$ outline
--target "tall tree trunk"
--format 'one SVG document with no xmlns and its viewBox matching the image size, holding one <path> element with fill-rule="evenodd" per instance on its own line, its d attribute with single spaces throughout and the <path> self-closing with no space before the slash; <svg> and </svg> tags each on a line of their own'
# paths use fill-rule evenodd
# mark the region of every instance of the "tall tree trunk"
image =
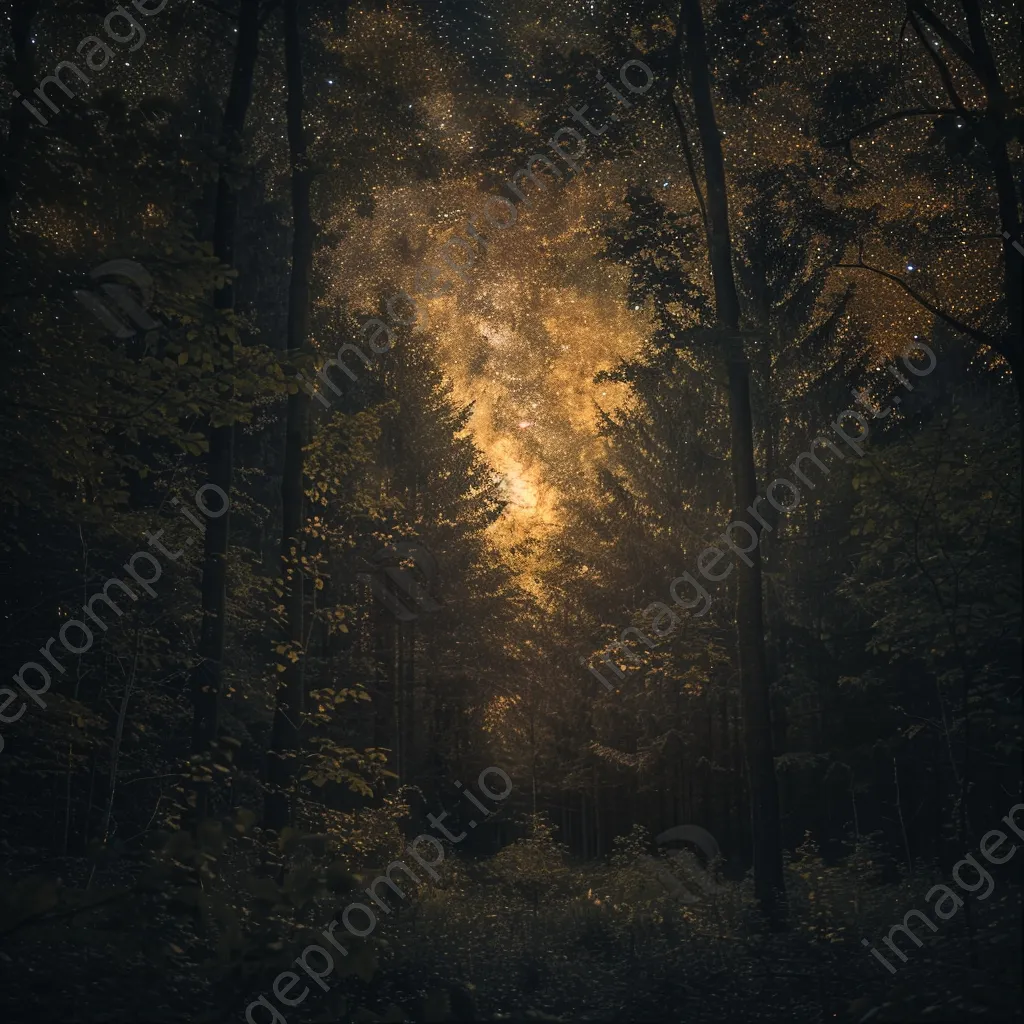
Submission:
<svg viewBox="0 0 1024 1024">
<path fill-rule="evenodd" d="M 1022 208 L 1024 201 L 1024 179 L 1014 180 L 1008 145 L 1012 131 L 1019 145 L 1024 145 L 1024 135 L 1010 95 L 1004 85 L 985 28 L 980 0 L 960 0 L 971 46 L 966 48 L 957 32 L 919 0 L 908 0 L 907 9 L 910 16 L 931 26 L 951 52 L 973 72 L 985 93 L 986 103 L 983 113 L 972 117 L 983 128 L 978 133 L 978 140 L 990 163 L 1002 236 L 1003 288 L 1009 323 L 1009 334 L 993 345 L 1008 362 L 1017 387 L 1020 437 L 1020 480 L 1019 501 L 1022 517 L 1024 512 L 1024 349 L 1024 310 L 1020 283 L 1024 268 L 1024 252 L 1021 248 Z M 931 52 L 953 106 L 961 111 L 964 107 L 953 86 L 948 62 L 934 48 Z M 1021 606 L 1021 673 L 1024 678 L 1024 610 Z M 1024 550 L 1022 546 L 1019 562 L 1022 588 L 1024 584 Z"/>
<path fill-rule="evenodd" d="M 404 685 L 403 626 L 402 621 L 396 621 L 391 628 L 394 647 L 394 659 L 392 665 L 393 681 L 394 747 L 396 782 L 399 786 L 408 781 L 405 769 L 406 755 L 405 732 L 406 727 Z"/>
<path fill-rule="evenodd" d="M 223 661 L 225 648 L 227 561 L 230 532 L 230 505 L 223 515 L 207 521 L 204 537 L 204 556 L 201 591 L 202 617 L 198 652 L 200 659 L 192 674 L 193 720 L 191 747 L 193 755 L 202 759 L 217 736 L 221 695 L 223 690 Z M 238 199 L 232 181 L 237 172 L 246 117 L 251 100 L 259 37 L 258 0 L 240 0 L 234 65 L 221 132 L 223 155 L 218 178 L 213 235 L 213 254 L 223 265 L 234 265 Z M 233 426 L 229 424 L 210 427 L 207 480 L 230 496 L 233 476 Z M 200 821 L 207 813 L 210 771 L 197 766 L 195 818 Z M 233 312 L 236 297 L 230 278 L 214 295 L 214 305 L 218 311 Z"/>
<path fill-rule="evenodd" d="M 279 830 L 293 821 L 294 768 L 299 745 L 299 726 L 305 703 L 304 680 L 304 604 L 302 560 L 302 538 L 304 515 L 304 452 L 309 430 L 309 395 L 298 386 L 288 399 L 285 452 L 282 486 L 282 566 L 284 593 L 284 671 L 280 674 L 268 767 L 268 785 L 265 810 L 267 827 Z M 315 233 L 310 204 L 313 171 L 309 161 L 303 119 L 304 107 L 302 57 L 299 21 L 299 0 L 284 0 L 287 126 L 291 171 L 293 222 L 292 257 L 287 324 L 288 348 L 291 355 L 309 354 L 309 313 L 313 250 Z"/>
<path fill-rule="evenodd" d="M 1024 194 L 1018 195 L 1008 148 L 1014 108 L 1011 98 L 1003 84 L 985 29 L 980 0 L 961 0 L 973 56 L 972 66 L 986 93 L 985 130 L 978 134 L 991 165 L 1003 238 L 1004 295 L 1006 299 L 1010 333 L 1005 343 L 1004 355 L 1009 363 L 1018 388 L 1018 413 L 1020 424 L 1020 510 L 1024 517 L 1024 382 L 1020 379 L 1024 373 L 1024 307 L 1022 303 L 1021 280 L 1024 273 L 1024 255 L 1018 247 L 1022 241 L 1021 206 L 1024 201 Z M 1021 610 L 1022 659 L 1024 659 L 1024 606 Z M 1021 582 L 1024 589 L 1024 549 L 1022 547 L 1020 564 Z M 1020 117 L 1018 113 L 1017 139 L 1021 143 Z"/>
<path fill-rule="evenodd" d="M 725 346 L 728 376 L 733 481 L 737 518 L 751 518 L 746 511 L 757 497 L 757 487 L 750 394 L 749 366 L 739 332 L 740 308 L 733 271 L 724 162 L 713 101 L 703 18 L 699 0 L 683 0 L 680 25 L 685 28 L 688 67 L 703 156 L 707 197 L 709 251 L 716 298 L 717 320 Z M 750 781 L 755 893 L 762 908 L 771 920 L 780 921 L 785 907 L 778 796 L 773 754 L 770 707 L 763 632 L 761 565 L 758 547 L 749 556 L 753 566 L 736 565 L 737 630 L 744 727 L 744 743 Z"/>
<path fill-rule="evenodd" d="M 408 773 L 414 784 L 422 786 L 428 786 L 425 758 L 425 728 L 427 723 L 426 706 L 423 687 L 417 682 L 416 667 L 417 619 L 406 624 L 406 653 L 405 662 L 408 703 L 407 717 L 409 725 L 407 742 L 407 755 Z"/>
<path fill-rule="evenodd" d="M 988 121 L 987 130 L 979 133 L 991 165 L 997 198 L 999 218 L 1003 232 L 1004 290 L 1008 306 L 1011 335 L 1010 344 L 1019 360 L 1022 354 L 1022 335 L 1024 328 L 1020 282 L 1024 266 L 1024 257 L 1012 242 L 1020 241 L 1021 221 L 1019 200 L 1008 150 L 1010 127 L 1008 123 L 1014 116 L 1013 101 L 1004 86 L 984 26 L 980 0 L 961 0 L 973 55 L 972 67 L 985 90 L 987 103 L 985 114 Z"/>
</svg>

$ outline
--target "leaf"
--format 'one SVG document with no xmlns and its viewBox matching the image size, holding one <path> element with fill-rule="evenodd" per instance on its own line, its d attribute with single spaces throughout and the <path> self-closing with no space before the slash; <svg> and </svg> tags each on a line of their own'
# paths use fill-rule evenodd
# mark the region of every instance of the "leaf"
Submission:
<svg viewBox="0 0 1024 1024">
<path fill-rule="evenodd" d="M 183 351 L 179 353 L 177 358 L 177 362 L 179 366 L 184 366 L 188 361 L 188 351 Z"/>
<path fill-rule="evenodd" d="M 243 834 L 254 825 L 257 820 L 257 814 L 248 808 L 240 808 L 236 813 L 233 819 L 232 823 L 235 830 L 238 834 Z"/>
</svg>

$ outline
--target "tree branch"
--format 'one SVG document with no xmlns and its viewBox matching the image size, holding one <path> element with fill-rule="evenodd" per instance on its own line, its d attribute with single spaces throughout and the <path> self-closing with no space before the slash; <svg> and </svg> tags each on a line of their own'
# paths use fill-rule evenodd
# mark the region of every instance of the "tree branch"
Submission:
<svg viewBox="0 0 1024 1024">
<path fill-rule="evenodd" d="M 23 918 L 0 932 L 0 937 L 8 936 L 24 928 L 36 925 L 41 923 L 48 924 L 94 910 L 126 897 L 136 894 L 134 889 L 113 890 L 115 891 L 86 905 L 69 907 L 54 911 L 46 911 Z"/>
<path fill-rule="evenodd" d="M 960 111 L 965 111 L 965 107 L 956 90 L 948 65 L 943 60 L 925 34 L 917 17 L 911 14 L 909 20 L 936 68 L 943 85 L 953 104 Z"/>
<path fill-rule="evenodd" d="M 677 86 L 685 97 L 682 40 L 683 25 L 682 10 L 677 19 L 673 50 L 675 69 L 674 80 L 669 83 L 667 98 L 678 127 L 688 173 L 692 184 L 701 214 L 702 221 L 709 244 L 711 235 L 709 218 L 704 197 L 699 184 L 694 157 L 682 111 L 677 104 L 675 97 L 675 90 Z"/>
<path fill-rule="evenodd" d="M 995 59 L 985 32 L 981 12 L 978 0 L 961 0 L 975 61 L 973 68 L 981 81 L 989 101 L 1001 109 L 1007 105 L 1008 98 L 1001 81 Z"/>
<path fill-rule="evenodd" d="M 949 108 L 921 107 L 902 110 L 877 118 L 861 126 L 842 138 L 831 141 L 822 141 L 822 147 L 829 148 L 844 145 L 856 137 L 870 132 L 891 122 L 904 118 L 924 116 L 936 117 L 948 114 L 956 114 L 962 112 Z"/>
<path fill-rule="evenodd" d="M 678 127 L 686 165 L 700 211 L 705 233 L 709 234 L 710 229 L 706 206 L 697 174 L 692 148 L 690 144 L 684 118 L 673 94 L 674 86 L 669 92 L 667 98 Z"/>
<path fill-rule="evenodd" d="M 949 29 L 927 5 L 919 0 L 911 0 L 908 4 L 908 10 L 911 14 L 919 16 L 931 26 L 940 37 L 966 65 L 981 78 L 981 73 L 977 63 L 976 55 L 958 36 Z"/>
<path fill-rule="evenodd" d="M 225 18 L 230 20 L 234 20 L 234 16 L 232 12 L 226 10 L 213 0 L 200 0 L 201 5 L 215 12 Z"/>
<path fill-rule="evenodd" d="M 896 275 L 877 267 L 864 263 L 862 251 L 857 263 L 837 263 L 835 267 L 865 270 L 880 276 L 898 285 L 922 307 L 955 329 L 992 348 L 1005 357 L 1002 344 L 1000 340 L 986 332 L 963 323 L 938 307 L 927 299 L 908 283 Z"/>
</svg>

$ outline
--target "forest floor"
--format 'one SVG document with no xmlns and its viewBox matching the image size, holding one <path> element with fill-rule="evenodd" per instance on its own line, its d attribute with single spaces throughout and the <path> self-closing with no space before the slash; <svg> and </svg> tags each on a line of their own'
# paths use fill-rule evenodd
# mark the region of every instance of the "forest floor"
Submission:
<svg viewBox="0 0 1024 1024">
<path fill-rule="evenodd" d="M 361 977 L 348 976 L 284 1015 L 288 1024 L 337 1021 L 553 1020 L 564 1021 L 816 1021 L 1021 1020 L 1021 891 L 1015 877 L 1001 876 L 988 901 L 972 904 L 973 941 L 963 914 L 940 924 L 934 935 L 920 927 L 921 949 L 900 938 L 908 960 L 891 976 L 860 943 L 865 937 L 886 952 L 881 940 L 909 909 L 927 907 L 921 895 L 942 878 L 923 868 L 897 884 L 866 883 L 865 864 L 852 859 L 830 867 L 808 852 L 788 865 L 789 925 L 783 932 L 766 933 L 755 914 L 749 880 L 722 883 L 716 891 L 684 905 L 629 855 L 612 864 L 570 864 L 552 844 L 520 840 L 488 860 L 450 859 L 439 882 L 395 909 L 375 933 L 376 969 Z M 155 961 L 115 919 L 98 931 L 59 923 L 29 933 L 0 956 L 0 1019 L 13 1024 L 50 1022 L 243 1021 L 249 997 L 229 998 L 199 963 Z M 326 903 L 312 909 L 315 919 L 328 921 L 337 908 Z M 273 972 L 260 983 L 269 991 Z"/>
<path fill-rule="evenodd" d="M 892 977 L 859 942 L 863 936 L 880 946 L 889 928 L 914 906 L 928 906 L 907 896 L 918 887 L 884 886 L 865 894 L 877 913 L 861 905 L 864 923 L 888 915 L 886 926 L 854 931 L 840 909 L 843 872 L 791 870 L 790 928 L 776 934 L 766 933 L 758 923 L 748 882 L 727 886 L 704 902 L 681 908 L 675 900 L 653 892 L 643 872 L 592 865 L 564 873 L 525 893 L 522 878 L 502 885 L 500 867 L 484 866 L 422 904 L 396 937 L 386 974 L 396 979 L 394 1003 L 406 1007 L 411 990 L 458 979 L 470 991 L 479 1019 L 540 1019 L 610 1021 L 807 1021 L 1021 1019 L 1021 890 L 1008 884 L 974 915 L 976 962 L 984 967 L 971 967 L 971 943 L 961 920 L 926 938 L 920 950 L 899 937 L 901 947 L 910 946 L 907 960 Z"/>
</svg>

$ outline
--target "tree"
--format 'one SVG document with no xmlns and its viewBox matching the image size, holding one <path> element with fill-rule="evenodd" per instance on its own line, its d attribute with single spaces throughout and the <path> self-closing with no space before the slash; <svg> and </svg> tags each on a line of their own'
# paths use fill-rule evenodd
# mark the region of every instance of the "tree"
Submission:
<svg viewBox="0 0 1024 1024">
<path fill-rule="evenodd" d="M 719 132 L 715 116 L 702 11 L 698 0 L 683 0 L 678 29 L 686 38 L 686 62 L 701 142 L 706 190 L 708 247 L 715 292 L 717 318 L 727 367 L 736 520 L 745 521 L 759 535 L 762 527 L 749 524 L 748 511 L 758 496 L 750 392 L 750 370 L 740 331 L 740 308 L 733 270 L 733 256 L 729 230 L 727 186 Z M 750 780 L 753 830 L 755 885 L 763 909 L 772 917 L 780 915 L 785 896 L 782 866 L 778 797 L 773 757 L 770 703 L 765 653 L 760 548 L 751 553 L 749 566 L 737 567 L 737 627 L 746 755 Z"/>
<path fill-rule="evenodd" d="M 1024 511 L 1024 322 L 1020 282 L 1024 273 L 1024 239 L 1021 234 L 1024 189 L 1020 152 L 1024 146 L 1024 119 L 1020 112 L 1020 98 L 1013 96 L 1007 83 L 1013 79 L 1011 68 L 1020 48 L 1020 23 L 998 38 L 991 27 L 999 7 L 986 14 L 979 0 L 959 0 L 959 18 L 939 15 L 925 0 L 908 0 L 905 20 L 900 33 L 900 56 L 886 77 L 895 82 L 904 75 L 903 38 L 909 25 L 918 43 L 919 83 L 927 82 L 934 95 L 913 106 L 883 112 L 885 95 L 868 97 L 872 102 L 851 102 L 841 73 L 832 82 L 832 91 L 846 99 L 842 112 L 826 109 L 825 131 L 833 145 L 842 145 L 852 157 L 852 140 L 868 135 L 878 139 L 896 127 L 923 118 L 931 122 L 930 149 L 907 154 L 913 171 L 971 183 L 975 173 L 987 177 L 985 205 L 970 210 L 981 237 L 963 231 L 953 244 L 966 246 L 998 236 L 1002 285 L 998 304 L 985 303 L 981 314 L 954 315 L 951 304 L 928 295 L 924 287 L 865 259 L 863 243 L 856 262 L 841 264 L 850 269 L 862 270 L 892 283 L 925 310 L 976 343 L 983 352 L 992 350 L 1004 359 L 1018 391 L 1021 473 L 1020 505 Z M 916 222 L 910 232 L 898 221 L 896 233 L 909 236 L 915 249 L 909 269 L 947 233 L 942 228 L 947 215 L 932 216 L 924 229 Z M 934 146 L 941 144 L 946 158 L 943 170 Z M 940 106 L 934 99 L 935 94 L 945 95 L 946 104 Z M 999 236 L 989 234 L 993 221 L 999 226 Z M 851 117 L 861 118 L 861 124 L 849 125 Z M 971 261 L 975 275 L 980 270 L 976 261 Z M 1021 631 L 1024 636 L 1024 612 L 1022 608 Z M 1020 573 L 1024 580 L 1024 553 Z M 966 30 L 966 40 L 957 22 Z"/>
<path fill-rule="evenodd" d="M 304 679 L 305 634 L 303 581 L 305 577 L 303 545 L 304 507 L 304 448 L 308 441 L 310 396 L 296 384 L 288 399 L 284 472 L 282 482 L 282 522 L 281 567 L 284 592 L 283 625 L 284 658 L 281 667 L 269 757 L 266 819 L 268 827 L 279 831 L 290 822 L 293 812 L 288 791 L 293 784 L 300 727 L 305 706 Z M 293 357 L 311 354 L 309 323 L 313 251 L 316 235 L 310 207 L 314 169 L 309 158 L 304 117 L 302 46 L 299 18 L 300 0 L 285 0 L 284 11 L 287 94 L 287 117 L 293 222 L 291 275 L 288 296 L 287 348 Z"/>
<path fill-rule="evenodd" d="M 230 497 L 233 491 L 234 422 L 212 422 L 209 429 L 208 482 L 229 497 L 229 510 L 208 524 L 204 536 L 204 557 L 202 587 L 202 617 L 198 652 L 200 660 L 193 669 L 191 682 L 194 707 L 191 747 L 194 759 L 205 759 L 217 735 L 221 695 L 223 688 L 226 617 L 227 565 L 230 532 Z M 222 156 L 218 172 L 213 231 L 213 254 L 224 266 L 233 268 L 236 262 L 235 248 L 238 213 L 237 179 L 247 112 L 250 105 L 259 38 L 259 0 L 239 0 L 235 59 L 221 129 Z M 224 315 L 223 330 L 229 336 L 238 329 L 233 321 L 235 290 L 230 276 L 226 274 L 222 285 L 215 291 L 214 308 Z M 211 779 L 208 768 L 202 769 L 197 765 L 193 769 L 204 777 L 196 792 L 196 820 L 206 817 L 207 787 Z"/>
</svg>

